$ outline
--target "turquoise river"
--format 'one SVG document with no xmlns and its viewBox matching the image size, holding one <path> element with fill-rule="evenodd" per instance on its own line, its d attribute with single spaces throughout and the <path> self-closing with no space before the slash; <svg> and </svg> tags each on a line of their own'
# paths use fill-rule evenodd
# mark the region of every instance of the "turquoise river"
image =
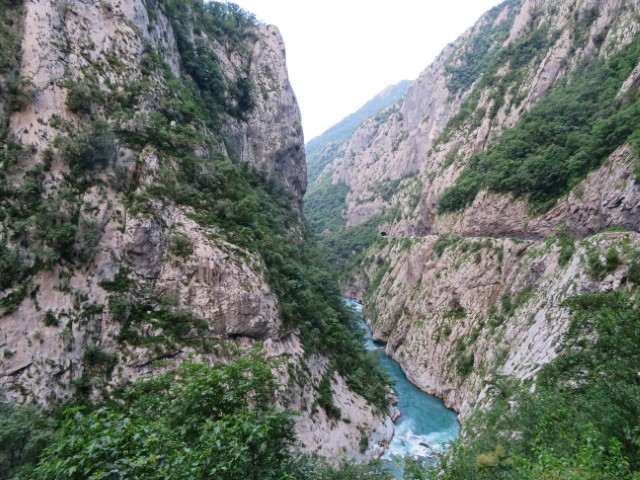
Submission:
<svg viewBox="0 0 640 480">
<path fill-rule="evenodd" d="M 394 436 L 385 454 L 382 459 L 391 463 L 393 471 L 397 471 L 400 467 L 403 458 L 408 456 L 429 461 L 437 459 L 440 454 L 447 449 L 449 443 L 457 437 L 459 432 L 459 425 L 456 414 L 452 411 L 446 408 L 441 400 L 425 393 L 409 382 L 399 365 L 385 354 L 384 345 L 373 341 L 371 333 L 362 316 L 362 305 L 351 299 L 346 299 L 347 304 L 359 315 L 364 333 L 365 347 L 378 358 L 382 367 L 395 383 L 394 388 L 398 401 L 397 407 L 400 411 L 401 415 L 396 422 Z"/>
</svg>

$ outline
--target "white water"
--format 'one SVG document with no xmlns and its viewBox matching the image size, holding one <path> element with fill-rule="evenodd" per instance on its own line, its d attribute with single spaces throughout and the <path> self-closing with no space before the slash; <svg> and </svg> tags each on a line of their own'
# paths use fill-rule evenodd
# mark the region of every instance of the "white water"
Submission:
<svg viewBox="0 0 640 480">
<path fill-rule="evenodd" d="M 395 383 L 394 388 L 398 401 L 397 406 L 402 414 L 396 422 L 394 436 L 382 460 L 391 462 L 392 469 L 398 476 L 401 472 L 402 459 L 409 456 L 413 458 L 432 462 L 437 460 L 439 454 L 445 451 L 448 447 L 449 443 L 459 435 L 459 425 L 456 414 L 445 407 L 442 401 L 421 391 L 407 380 L 399 365 L 385 354 L 383 345 L 373 342 L 371 333 L 362 317 L 362 306 L 353 300 L 347 299 L 346 303 L 358 313 L 362 320 L 361 325 L 365 332 L 365 347 L 373 353 L 379 359 L 381 366 Z"/>
</svg>

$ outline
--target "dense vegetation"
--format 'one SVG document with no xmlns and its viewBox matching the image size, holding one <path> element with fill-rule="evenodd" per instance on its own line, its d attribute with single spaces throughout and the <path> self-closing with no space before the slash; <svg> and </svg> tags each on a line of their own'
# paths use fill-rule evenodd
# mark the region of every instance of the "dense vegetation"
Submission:
<svg viewBox="0 0 640 480">
<path fill-rule="evenodd" d="M 516 126 L 504 132 L 498 140 L 486 150 L 475 155 L 452 187 L 446 190 L 439 200 L 438 207 L 440 214 L 465 208 L 474 200 L 477 193 L 483 189 L 522 196 L 528 199 L 536 211 L 545 211 L 552 207 L 559 197 L 567 193 L 591 170 L 599 166 L 617 148 L 627 142 L 635 145 L 640 139 L 640 98 L 635 88 L 619 98 L 620 88 L 640 60 L 640 41 L 635 41 L 623 50 L 604 60 L 597 58 L 590 60 L 576 72 L 573 78 L 558 85 L 528 113 L 524 114 Z M 512 58 L 526 64 L 526 52 L 534 56 L 547 36 L 533 33 L 526 42 L 521 42 L 521 51 Z"/>
<path fill-rule="evenodd" d="M 498 53 L 502 44 L 507 38 L 515 17 L 516 10 L 512 7 L 521 0 L 511 0 L 494 7 L 485 14 L 486 22 L 481 28 L 479 32 L 474 33 L 467 41 L 464 46 L 453 55 L 448 58 L 445 64 L 445 72 L 447 76 L 447 88 L 453 93 L 464 92 L 479 78 L 483 75 Z M 496 25 L 493 24 L 505 8 L 510 8 L 508 16 Z"/>
<path fill-rule="evenodd" d="M 197 86 L 197 93 L 201 101 L 200 108 L 204 110 L 211 126 L 218 126 L 210 120 L 216 120 L 222 111 L 241 119 L 253 105 L 251 94 L 251 82 L 247 72 L 248 66 L 244 64 L 238 73 L 238 80 L 234 82 L 229 81 L 224 77 L 216 54 L 206 42 L 211 39 L 221 42 L 228 52 L 245 48 L 244 44 L 253 34 L 251 28 L 256 25 L 255 17 L 233 3 L 209 2 L 202 0 L 164 0 L 164 5 L 174 31 L 182 65 L 185 71 L 193 80 Z"/>
<path fill-rule="evenodd" d="M 387 407 L 387 381 L 369 360 L 352 329 L 351 320 L 326 260 L 344 275 L 361 262 L 363 252 L 378 239 L 377 226 L 388 219 L 380 215 L 347 230 L 341 215 L 347 187 L 321 182 L 307 202 L 313 231 L 333 230 L 318 248 L 289 194 L 277 180 L 221 154 L 224 138 L 217 129 L 227 119 L 242 120 L 253 107 L 252 85 L 242 67 L 235 81 L 227 79 L 207 41 L 213 37 L 226 49 L 240 51 L 256 20 L 234 5 L 201 0 L 145 2 L 151 18 L 162 7 L 170 14 L 186 76 L 177 78 L 156 52 L 147 51 L 142 64 L 142 77 L 108 93 L 91 71 L 66 83 L 68 109 L 89 121 L 83 130 L 62 123 L 62 134 L 18 186 L 7 183 L 4 176 L 23 149 L 9 137 L 6 114 L 0 120 L 3 171 L 0 175 L 0 289 L 14 289 L 0 300 L 3 315 L 13 312 L 34 289 L 27 281 L 36 271 L 62 265 L 61 276 L 90 262 L 101 234 L 97 225 L 82 218 L 82 194 L 92 186 L 110 187 L 125 201 L 128 215 L 157 219 L 162 205 L 185 206 L 192 218 L 235 246 L 238 256 L 254 255 L 264 263 L 265 276 L 278 298 L 286 328 L 299 331 L 307 353 L 322 353 L 330 359 L 330 369 L 343 375 L 349 387 L 380 409 Z M 293 413 L 274 409 L 276 387 L 269 363 L 254 353 L 217 367 L 188 363 L 165 375 L 116 390 L 96 405 L 89 401 L 95 377 L 109 378 L 118 357 L 89 345 L 82 360 L 86 375 L 77 380 L 75 406 L 47 412 L 30 405 L 19 407 L 0 403 L 0 478 L 38 479 L 381 479 L 390 477 L 378 465 L 333 467 L 316 458 L 294 452 Z M 578 297 L 566 303 L 573 313 L 564 353 L 540 372 L 536 388 L 501 377 L 492 380 L 495 403 L 489 412 L 478 412 L 440 473 L 413 464 L 406 472 L 406 478 L 479 479 L 637 479 L 640 468 L 640 380 L 640 312 L 635 291 Z M 441 198 L 441 212 L 464 208 L 482 187 L 528 197 L 539 210 L 547 208 L 622 142 L 636 142 L 640 100 L 632 95 L 613 101 L 620 85 L 640 56 L 635 45 L 602 63 L 590 63 L 570 82 L 559 87 L 488 151 L 475 157 L 456 185 Z M 101 286 L 110 294 L 110 311 L 120 330 L 116 340 L 124 345 L 185 344 L 207 351 L 205 322 L 137 284 L 125 267 Z M 22 2 L 0 0 L 0 71 L 14 81 L 1 85 L 5 111 L 18 110 L 29 100 L 28 84 L 15 76 Z M 115 168 L 120 145 L 138 153 L 151 149 L 159 159 L 156 183 L 145 189 Z M 495 57 L 488 42 L 469 46 L 482 60 L 464 70 L 450 64 L 451 91 L 464 90 Z M 341 412 L 333 403 L 329 374 L 319 385 L 317 405 L 338 422 Z M 594 280 L 619 263 L 615 249 L 602 264 L 599 256 L 587 258 Z M 70 167 L 58 189 L 46 189 L 53 160 L 62 160 Z M 193 254 L 193 247 L 185 236 L 172 236 L 169 251 L 180 258 Z M 511 47 L 535 54 L 541 34 Z M 105 305 L 84 305 L 81 321 L 104 310 Z M 162 338 L 145 337 L 140 333 L 145 324 L 162 329 Z M 54 311 L 43 312 L 46 327 L 59 326 Z M 153 113 L 137 119 L 134 112 L 151 101 Z M 629 272 L 628 282 L 640 282 L 638 262 Z M 518 297 L 502 300 L 503 311 L 514 310 Z M 381 270 L 371 289 L 379 285 L 387 265 L 381 258 Z M 452 240 L 443 237 L 436 250 L 442 253 Z M 473 366 L 473 360 L 457 366 L 463 375 Z M 452 307 L 452 315 L 465 313 Z"/>
<path fill-rule="evenodd" d="M 322 238 L 321 243 L 324 248 L 324 253 L 328 261 L 338 271 L 339 279 L 344 280 L 350 279 L 362 262 L 364 255 L 368 248 L 378 242 L 385 242 L 380 237 L 378 233 L 380 225 L 386 222 L 390 216 L 390 213 L 375 215 L 363 222 L 355 226 L 342 229 L 331 235 Z"/>
<path fill-rule="evenodd" d="M 359 265 L 366 250 L 379 239 L 378 230 L 379 225 L 385 222 L 391 213 L 374 216 L 356 226 L 347 228 L 342 214 L 349 189 L 347 185 L 343 184 L 332 185 L 330 176 L 325 176 L 314 183 L 310 188 L 305 198 L 305 209 L 311 229 L 315 232 L 316 238 L 322 249 L 323 256 L 331 267 L 337 271 L 339 279 L 344 280 L 348 279 Z"/>
<path fill-rule="evenodd" d="M 21 45 L 23 2 L 14 0 L 0 0 L 0 44 L 2 48 L 0 52 L 0 164 L 5 168 L 8 163 L 14 160 L 20 151 L 20 146 L 13 137 L 9 129 L 9 116 L 12 112 L 20 110 L 30 98 L 29 80 L 19 77 L 19 64 L 21 53 Z"/>
<path fill-rule="evenodd" d="M 175 371 L 160 377 L 139 382 L 128 388 L 116 392 L 98 405 L 74 406 L 49 419 L 34 406 L 16 407 L 3 406 L 0 410 L 0 477 L 18 479 L 64 480 L 73 479 L 225 479 L 229 480 L 264 479 L 388 479 L 379 466 L 359 467 L 348 465 L 333 467 L 313 457 L 298 454 L 291 448 L 295 442 L 292 413 L 276 409 L 272 400 L 277 386 L 271 374 L 272 365 L 256 354 L 250 354 L 227 365 L 212 368 L 201 364 L 184 364 Z"/>
<path fill-rule="evenodd" d="M 344 228 L 346 223 L 343 217 L 343 212 L 347 195 L 349 192 L 349 186 L 343 183 L 332 185 L 330 175 L 318 180 L 310 187 L 305 199 L 305 211 L 310 226 L 314 232 L 321 233 L 326 230 L 335 231 Z"/>
<path fill-rule="evenodd" d="M 535 391 L 529 381 L 522 383 L 507 377 L 496 377 L 491 380 L 494 403 L 489 411 L 478 411 L 466 426 L 467 437 L 458 441 L 444 465 L 444 473 L 423 472 L 424 478 L 441 478 L 445 480 L 532 479 L 594 480 L 604 479 L 629 480 L 638 478 L 640 470 L 640 418 L 637 413 L 640 402 L 640 354 L 637 347 L 640 341 L 640 307 L 636 292 L 607 292 L 572 298 L 565 303 L 572 313 L 571 325 L 565 335 L 565 350 L 554 361 L 544 366 L 537 378 Z"/>
</svg>

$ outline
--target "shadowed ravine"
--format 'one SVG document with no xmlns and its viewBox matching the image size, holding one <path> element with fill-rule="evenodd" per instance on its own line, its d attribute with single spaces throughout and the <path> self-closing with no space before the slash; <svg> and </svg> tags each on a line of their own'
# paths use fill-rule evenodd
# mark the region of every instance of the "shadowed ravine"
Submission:
<svg viewBox="0 0 640 480">
<path fill-rule="evenodd" d="M 437 459 L 438 455 L 446 449 L 449 443 L 457 437 L 459 429 L 456 413 L 446 408 L 441 400 L 425 393 L 409 382 L 398 364 L 385 354 L 383 345 L 373 341 L 371 333 L 362 316 L 362 306 L 352 299 L 346 299 L 347 304 L 356 311 L 361 319 L 361 325 L 365 332 L 365 347 L 376 355 L 383 369 L 395 383 L 394 388 L 398 401 L 397 407 L 400 411 L 401 415 L 396 422 L 394 436 L 383 459 L 397 465 L 399 459 L 409 456 L 429 460 Z M 394 464 L 392 469 L 398 468 Z"/>
</svg>

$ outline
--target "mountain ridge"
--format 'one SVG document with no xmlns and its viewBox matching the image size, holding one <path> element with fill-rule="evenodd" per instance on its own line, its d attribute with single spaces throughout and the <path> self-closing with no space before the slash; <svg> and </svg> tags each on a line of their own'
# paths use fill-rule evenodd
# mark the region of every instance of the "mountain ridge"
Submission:
<svg viewBox="0 0 640 480">
<path fill-rule="evenodd" d="M 318 136 L 307 142 L 305 146 L 305 151 L 307 156 L 308 182 L 313 183 L 317 178 L 326 164 L 325 156 L 322 151 L 328 148 L 337 149 L 350 138 L 361 123 L 369 117 L 399 101 L 405 94 L 411 84 L 411 80 L 403 80 L 395 84 L 388 86 L 368 101 L 355 112 L 350 114 Z"/>
<path fill-rule="evenodd" d="M 580 463 L 579 444 L 585 440 L 575 426 L 562 421 L 552 434 L 536 430 L 536 414 L 553 416 L 546 406 L 555 402 L 570 411 L 572 399 L 586 410 L 580 425 L 595 423 L 601 449 L 615 449 L 604 437 L 612 434 L 624 448 L 624 461 L 602 456 L 602 462 L 614 462 L 621 479 L 638 469 L 638 453 L 627 434 L 613 434 L 616 414 L 631 431 L 638 427 L 631 415 L 612 406 L 625 388 L 634 389 L 629 371 L 611 399 L 605 399 L 611 415 L 599 416 L 586 400 L 603 386 L 585 379 L 585 393 L 571 388 L 582 374 L 570 368 L 562 384 L 545 383 L 570 362 L 586 365 L 579 351 L 563 348 L 583 342 L 585 352 L 599 344 L 575 326 L 578 318 L 597 324 L 606 309 L 619 309 L 621 319 L 633 317 L 637 300 L 640 212 L 637 106 L 639 3 L 615 1 L 525 0 L 502 2 L 446 48 L 411 86 L 402 104 L 377 118 L 364 121 L 343 150 L 326 166 L 327 177 L 310 185 L 309 192 L 321 188 L 323 201 L 306 201 L 316 234 L 340 270 L 344 292 L 362 300 L 376 340 L 386 343 L 386 353 L 399 362 L 411 381 L 459 412 L 464 432 L 442 478 L 532 478 L 543 469 L 527 451 L 543 451 L 558 478 L 580 478 L 581 468 L 598 478 L 605 466 L 589 467 Z M 589 372 L 610 368 L 605 361 L 583 367 Z M 593 318 L 580 309 L 581 303 L 593 305 Z M 527 474 L 504 463 L 527 465 Z M 562 429 L 575 443 L 562 443 Z M 625 324 L 631 339 L 638 332 Z M 509 438 L 513 432 L 523 432 L 523 438 Z M 541 394 L 531 392 L 540 384 Z"/>
<path fill-rule="evenodd" d="M 236 5 L 220 2 L 160 0 L 29 2 L 2 0 L 0 12 L 0 38 L 10 39 L 0 57 L 0 133 L 2 168 L 0 176 L 0 382 L 3 419 L 22 418 L 19 405 L 32 403 L 40 408 L 60 408 L 74 402 L 91 410 L 123 391 L 156 378 L 170 378 L 183 363 L 198 362 L 211 368 L 236 361 L 255 349 L 273 360 L 273 374 L 278 382 L 268 403 L 306 413 L 290 419 L 297 446 L 335 461 L 375 458 L 392 434 L 387 381 L 367 360 L 365 351 L 349 328 L 351 317 L 303 221 L 301 206 L 307 180 L 300 112 L 288 79 L 282 38 L 276 27 L 261 24 Z M 1 477 L 20 455 L 25 442 L 0 453 Z M 75 475 L 102 475 L 96 470 Z"/>
</svg>

